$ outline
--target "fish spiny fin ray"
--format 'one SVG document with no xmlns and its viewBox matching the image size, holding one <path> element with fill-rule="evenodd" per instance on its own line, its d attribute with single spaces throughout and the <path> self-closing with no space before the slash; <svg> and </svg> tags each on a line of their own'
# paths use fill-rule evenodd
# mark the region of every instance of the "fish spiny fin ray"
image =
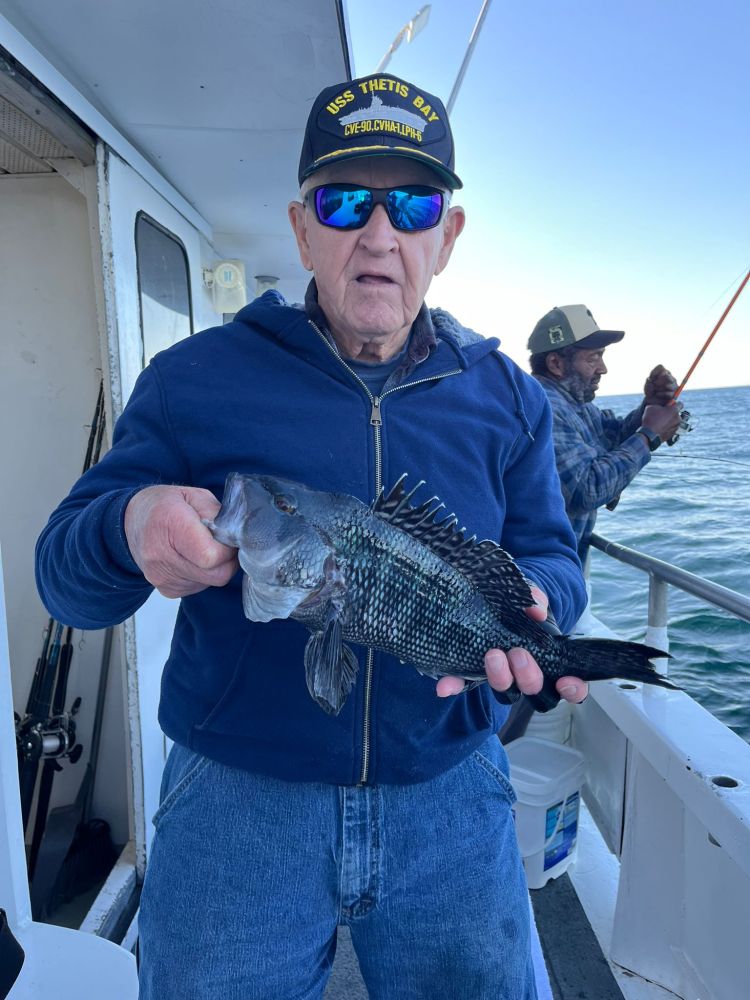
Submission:
<svg viewBox="0 0 750 1000">
<path fill-rule="evenodd" d="M 421 481 L 408 493 L 404 490 L 404 474 L 388 493 L 382 492 L 372 507 L 373 514 L 419 541 L 469 579 L 488 601 L 503 612 L 519 611 L 534 604 L 529 585 L 511 556 L 494 541 L 487 539 L 477 542 L 475 536 L 465 538 L 465 528 L 457 529 L 458 520 L 454 514 L 437 521 L 438 514 L 446 509 L 436 496 L 413 508 L 410 503 L 416 491 L 425 483 Z"/>
</svg>

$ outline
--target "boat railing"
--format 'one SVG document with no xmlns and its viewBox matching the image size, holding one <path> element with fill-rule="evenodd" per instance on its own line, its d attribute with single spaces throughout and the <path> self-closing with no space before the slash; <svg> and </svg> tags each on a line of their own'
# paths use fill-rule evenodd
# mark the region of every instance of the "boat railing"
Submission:
<svg viewBox="0 0 750 1000">
<path fill-rule="evenodd" d="M 647 642 L 652 642 L 657 632 L 666 635 L 668 623 L 668 591 L 670 586 L 675 587 L 723 610 L 746 622 L 750 622 L 750 598 L 737 592 L 659 559 L 605 538 L 595 533 L 591 537 L 591 546 L 608 556 L 645 572 L 649 577 L 648 630 Z"/>
<path fill-rule="evenodd" d="M 748 926 L 750 908 L 750 745 L 683 691 L 614 680 L 592 684 L 590 698 L 574 712 L 570 742 L 586 755 L 585 801 L 605 841 L 620 863 L 611 933 L 611 957 L 619 966 L 688 1000 L 747 996 L 748 970 L 747 946 L 737 928 Z M 591 547 L 649 575 L 647 643 L 667 651 L 667 593 L 672 586 L 749 623 L 750 598 L 670 564 L 594 534 Z M 592 616 L 578 627 L 583 633 L 621 638 Z M 665 659 L 654 662 L 658 669 L 665 669 Z"/>
</svg>

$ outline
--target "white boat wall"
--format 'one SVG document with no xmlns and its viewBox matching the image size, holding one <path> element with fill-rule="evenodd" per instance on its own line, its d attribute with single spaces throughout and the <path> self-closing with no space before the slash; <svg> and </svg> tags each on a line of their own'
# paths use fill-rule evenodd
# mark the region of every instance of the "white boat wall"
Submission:
<svg viewBox="0 0 750 1000">
<path fill-rule="evenodd" d="M 81 471 L 100 384 L 104 389 L 107 436 L 144 364 L 159 349 L 236 311 L 238 300 L 274 283 L 292 301 L 302 300 L 306 281 L 283 208 L 296 194 L 296 164 L 307 111 L 321 87 L 352 75 L 345 6 L 335 0 L 227 0 L 211 5 L 192 1 L 0 0 L 0 294 L 3 340 L 0 374 L 0 450 L 4 485 L 0 495 L 0 904 L 28 957 L 10 997 L 25 1000 L 54 989 L 57 997 L 136 998 L 137 897 L 146 865 L 167 746 L 156 719 L 161 674 L 177 605 L 155 594 L 133 618 L 113 631 L 91 815 L 107 820 L 120 857 L 100 891 L 93 890 L 78 918 L 53 912 L 47 922 L 32 918 L 26 859 L 34 823 L 23 836 L 12 708 L 23 716 L 49 621 L 33 580 L 33 546 L 47 516 Z M 633 999 L 674 996 L 692 1000 L 737 1000 L 750 994 L 750 954 L 744 942 L 750 922 L 750 747 L 684 694 L 613 683 L 598 683 L 585 706 L 574 713 L 568 740 L 586 755 L 585 816 L 574 883 L 624 995 Z M 91 751 L 99 676 L 107 649 L 104 632 L 75 632 L 66 706 L 81 698 L 75 720 L 82 758 L 63 757 L 52 786 L 51 809 L 74 803 Z M 655 566 L 643 566 L 655 588 L 652 606 L 655 645 L 665 641 L 665 601 Z M 734 595 L 731 612 L 750 621 L 747 600 Z M 730 599 L 711 590 L 707 600 Z"/>
</svg>

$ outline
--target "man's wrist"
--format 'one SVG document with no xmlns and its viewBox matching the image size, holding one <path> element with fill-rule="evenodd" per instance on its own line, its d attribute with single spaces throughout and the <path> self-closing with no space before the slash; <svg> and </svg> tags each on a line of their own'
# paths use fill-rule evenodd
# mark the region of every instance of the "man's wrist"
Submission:
<svg viewBox="0 0 750 1000">
<path fill-rule="evenodd" d="M 653 452 L 662 444 L 662 440 L 659 434 L 649 428 L 642 425 L 637 428 L 635 433 L 642 435 L 645 439 L 650 451 Z"/>
</svg>

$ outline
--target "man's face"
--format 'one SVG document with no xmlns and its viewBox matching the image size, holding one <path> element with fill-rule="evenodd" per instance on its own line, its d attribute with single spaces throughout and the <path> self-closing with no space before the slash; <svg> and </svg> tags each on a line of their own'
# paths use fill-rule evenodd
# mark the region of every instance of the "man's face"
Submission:
<svg viewBox="0 0 750 1000">
<path fill-rule="evenodd" d="M 607 368 L 603 360 L 604 348 L 594 350 L 576 349 L 573 354 L 572 358 L 562 358 L 558 355 L 559 360 L 563 362 L 562 373 L 559 377 L 560 383 L 580 402 L 589 402 L 593 400 L 598 389 L 601 376 L 607 373 Z"/>
<path fill-rule="evenodd" d="M 392 226 L 383 205 L 376 205 L 366 225 L 357 230 L 337 230 L 319 223 L 312 206 L 293 201 L 288 208 L 303 265 L 315 274 L 320 305 L 329 321 L 331 332 L 345 356 L 366 361 L 387 360 L 401 349 L 422 303 L 433 276 L 441 272 L 448 262 L 454 243 L 464 225 L 464 212 L 458 207 L 449 208 L 436 228 L 417 232 L 402 232 Z M 410 160 L 389 156 L 363 158 L 329 166 L 318 171 L 306 181 L 303 192 L 327 182 L 339 182 L 384 188 L 417 184 L 443 188 L 437 176 L 427 167 Z"/>
</svg>

